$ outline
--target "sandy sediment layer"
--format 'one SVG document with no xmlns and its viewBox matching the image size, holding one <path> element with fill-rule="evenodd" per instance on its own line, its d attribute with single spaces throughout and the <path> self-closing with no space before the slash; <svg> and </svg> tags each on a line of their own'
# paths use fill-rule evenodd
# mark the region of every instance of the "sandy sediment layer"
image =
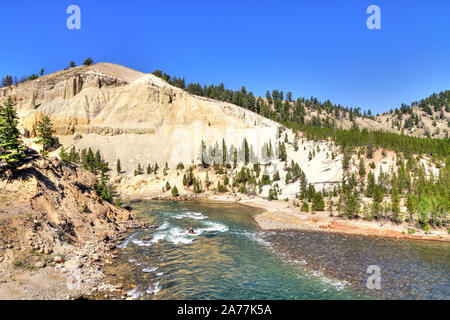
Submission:
<svg viewBox="0 0 450 320">
<path fill-rule="evenodd" d="M 270 201 L 260 198 L 254 198 L 252 199 L 243 199 L 238 201 L 239 203 L 266 210 L 265 212 L 255 217 L 255 219 L 261 229 L 266 230 L 306 230 L 368 236 L 400 238 L 443 241 L 450 241 L 450 236 L 446 228 L 434 229 L 427 233 L 406 223 L 396 224 L 386 220 L 378 221 L 368 221 L 360 219 L 351 220 L 342 217 L 330 216 L 328 212 L 306 213 L 302 212 L 291 204 L 285 201 Z M 410 233 L 411 229 L 415 233 Z"/>
</svg>

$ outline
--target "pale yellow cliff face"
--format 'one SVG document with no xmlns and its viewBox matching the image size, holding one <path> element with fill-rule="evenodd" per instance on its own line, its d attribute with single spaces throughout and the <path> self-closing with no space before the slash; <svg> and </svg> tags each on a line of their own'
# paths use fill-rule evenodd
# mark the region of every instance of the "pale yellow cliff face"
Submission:
<svg viewBox="0 0 450 320">
<path fill-rule="evenodd" d="M 230 104 L 192 95 L 167 83 L 154 75 L 141 73 L 121 66 L 105 63 L 89 66 L 83 66 L 52 74 L 8 88 L 0 88 L 0 100 L 4 100 L 10 95 L 16 102 L 16 108 L 21 119 L 21 128 L 33 137 L 36 125 L 43 115 L 49 116 L 61 141 L 66 148 L 74 145 L 77 149 L 90 147 L 94 150 L 99 149 L 104 157 L 112 166 L 120 158 L 124 170 L 134 170 L 139 162 L 143 165 L 158 162 L 161 168 L 166 161 L 173 166 L 179 162 L 190 163 L 199 161 L 198 153 L 203 139 L 205 145 L 221 144 L 224 138 L 228 146 L 240 147 L 245 136 L 256 151 L 260 150 L 264 140 L 275 139 L 278 124 L 243 108 Z M 80 133 L 82 138 L 73 139 Z M 265 139 L 264 135 L 271 137 Z"/>
</svg>

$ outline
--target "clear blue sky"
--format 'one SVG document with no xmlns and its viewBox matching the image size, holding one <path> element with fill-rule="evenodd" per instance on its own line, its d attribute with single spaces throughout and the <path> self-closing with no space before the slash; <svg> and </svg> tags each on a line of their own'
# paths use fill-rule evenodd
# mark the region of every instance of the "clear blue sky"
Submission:
<svg viewBox="0 0 450 320">
<path fill-rule="evenodd" d="M 183 76 L 189 81 L 205 84 L 224 82 L 226 87 L 237 89 L 242 85 L 258 95 L 265 95 L 266 88 L 292 91 L 294 96 L 315 96 L 322 100 L 330 99 L 334 103 L 380 112 L 450 88 L 450 1 L 375 0 L 279 1 L 250 0 L 204 1 L 152 1 L 58 0 L 52 1 L 0 0 L 1 47 L 0 54 L 0 77 L 9 74 L 20 76 L 38 72 L 43 66 L 47 74 L 62 69 L 72 60 L 79 64 L 89 55 L 97 62 L 112 62 L 146 72 L 159 68 L 172 75 Z M 66 9 L 71 3 L 81 7 L 81 30 L 67 30 L 66 25 Z M 366 9 L 371 3 L 381 7 L 381 30 L 369 30 L 366 26 Z"/>
</svg>

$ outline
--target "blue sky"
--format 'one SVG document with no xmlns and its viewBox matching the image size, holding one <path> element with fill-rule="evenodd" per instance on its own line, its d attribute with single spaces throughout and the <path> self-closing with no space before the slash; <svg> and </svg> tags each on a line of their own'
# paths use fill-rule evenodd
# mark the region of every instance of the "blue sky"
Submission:
<svg viewBox="0 0 450 320">
<path fill-rule="evenodd" d="M 62 0 L 33 2 L 25 0 L 6 1 L 0 0 L 0 23 L 2 27 L 0 58 L 0 77 L 9 74 L 20 76 L 37 72 L 43 67 L 47 73 L 63 69 L 72 59 L 79 64 L 89 55 L 97 62 L 111 62 L 124 65 L 144 72 L 151 72 L 158 68 L 172 75 L 183 76 L 189 81 L 205 84 L 224 82 L 227 88 L 239 89 L 243 85 L 258 95 L 264 95 L 267 89 L 276 89 L 293 92 L 293 96 L 315 96 L 322 100 L 330 99 L 333 103 L 381 112 L 424 97 L 432 93 L 450 88 L 450 1 L 382 1 L 378 0 L 314 1 L 267 1 L 261 0 L 191 1 L 106 1 L 102 0 L 90 1 Z M 71 3 L 81 7 L 81 30 L 67 30 L 66 25 L 66 9 Z M 373 3 L 381 8 L 381 30 L 368 30 L 366 9 Z"/>
</svg>

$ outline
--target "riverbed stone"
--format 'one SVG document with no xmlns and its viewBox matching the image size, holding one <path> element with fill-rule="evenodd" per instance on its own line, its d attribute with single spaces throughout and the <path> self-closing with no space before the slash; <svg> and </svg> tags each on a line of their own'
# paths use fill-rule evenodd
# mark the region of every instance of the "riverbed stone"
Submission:
<svg viewBox="0 0 450 320">
<path fill-rule="evenodd" d="M 82 267 L 83 265 L 82 261 L 79 259 L 74 259 L 67 261 L 65 264 L 66 269 L 78 269 Z"/>
</svg>

